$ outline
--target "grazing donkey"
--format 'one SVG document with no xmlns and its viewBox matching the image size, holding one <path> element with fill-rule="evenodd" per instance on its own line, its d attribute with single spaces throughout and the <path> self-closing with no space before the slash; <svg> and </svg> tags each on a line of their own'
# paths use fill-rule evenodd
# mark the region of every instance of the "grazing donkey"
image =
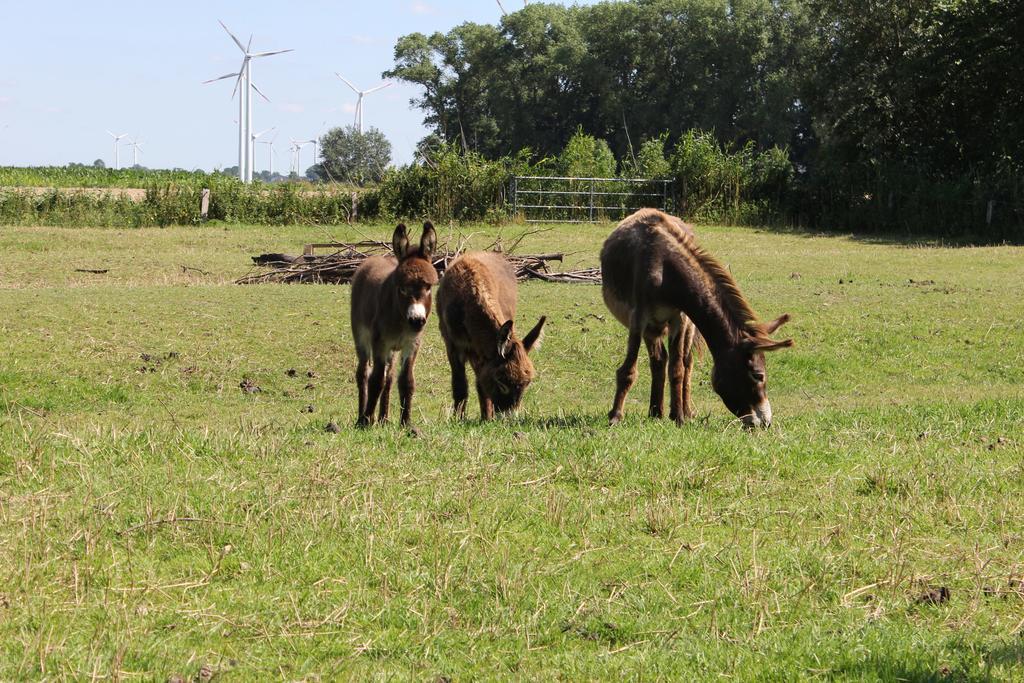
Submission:
<svg viewBox="0 0 1024 683">
<path fill-rule="evenodd" d="M 437 291 L 439 323 L 452 373 L 453 412 L 460 417 L 464 416 L 468 395 L 468 386 L 465 365 L 468 360 L 474 370 L 482 420 L 493 418 L 495 410 L 504 412 L 517 409 L 524 393 L 535 374 L 534 367 L 527 354 L 538 346 L 546 318 L 542 316 L 532 330 L 520 342 L 514 334 L 513 323 L 517 300 L 517 282 L 514 270 L 502 254 L 493 252 L 475 252 L 462 255 L 447 267 Z"/>
<path fill-rule="evenodd" d="M 651 361 L 652 382 L 650 416 L 662 417 L 666 362 L 663 336 L 669 334 L 670 417 L 679 424 L 692 415 L 689 400 L 689 378 L 692 362 L 693 324 L 700 331 L 713 357 L 712 385 L 725 404 L 747 427 L 768 427 L 773 415 L 766 394 L 765 352 L 793 346 L 793 340 L 775 341 L 769 336 L 790 319 L 787 313 L 768 323 L 760 323 L 726 268 L 696 244 L 692 229 L 677 218 L 654 209 L 642 209 L 623 220 L 605 241 L 601 254 L 604 301 L 615 317 L 629 329 L 626 358 L 617 372 L 617 388 L 609 418 L 611 425 L 621 420 L 626 395 L 636 378 L 636 367 L 641 339 L 645 342 Z"/>
<path fill-rule="evenodd" d="M 413 370 L 420 341 L 431 307 L 431 289 L 439 279 L 431 260 L 436 243 L 436 234 L 431 223 L 426 222 L 418 248 L 411 248 L 405 224 L 398 224 L 393 235 L 394 256 L 372 256 L 363 261 L 354 274 L 352 282 L 351 323 L 358 359 L 358 364 L 355 377 L 359 395 L 358 427 L 373 424 L 375 408 L 379 399 L 379 421 L 386 421 L 388 416 L 390 391 L 394 375 L 394 355 L 400 350 L 402 367 L 399 382 L 402 425 L 409 425 L 414 383 Z"/>
</svg>

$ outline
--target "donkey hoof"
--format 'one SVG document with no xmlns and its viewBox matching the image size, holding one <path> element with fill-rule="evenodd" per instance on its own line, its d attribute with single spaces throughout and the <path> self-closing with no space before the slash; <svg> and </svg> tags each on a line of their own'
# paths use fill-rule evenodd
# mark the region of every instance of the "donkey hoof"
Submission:
<svg viewBox="0 0 1024 683">
<path fill-rule="evenodd" d="M 372 421 L 368 417 L 362 416 L 357 419 L 355 426 L 358 428 L 367 428 L 372 425 Z"/>
<path fill-rule="evenodd" d="M 609 426 L 614 426 L 619 423 L 622 419 L 623 415 L 621 413 L 617 413 L 613 411 L 608 415 Z"/>
</svg>

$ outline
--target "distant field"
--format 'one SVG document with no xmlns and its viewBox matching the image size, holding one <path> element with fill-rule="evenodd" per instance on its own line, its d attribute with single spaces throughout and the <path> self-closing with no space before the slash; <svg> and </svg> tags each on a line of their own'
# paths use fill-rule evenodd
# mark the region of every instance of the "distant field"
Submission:
<svg viewBox="0 0 1024 683">
<path fill-rule="evenodd" d="M 694 392 L 698 418 L 682 428 L 646 419 L 646 360 L 619 427 L 605 425 L 626 332 L 606 311 L 597 286 L 529 283 L 520 288 L 519 328 L 549 315 L 547 336 L 535 359 L 539 374 L 519 418 L 487 423 L 450 421 L 447 367 L 435 317 L 429 323 L 419 365 L 414 415 L 424 437 L 413 440 L 396 426 L 357 432 L 347 286 L 235 286 L 254 253 L 297 250 L 327 237 L 388 239 L 392 225 L 347 229 L 262 227 L 137 229 L 0 228 L 0 679 L 197 677 L 203 666 L 219 680 L 354 678 L 475 679 L 1024 680 L 1024 295 L 1024 248 L 942 248 L 740 229 L 700 228 L 702 244 L 728 264 L 754 307 L 766 317 L 790 311 L 796 348 L 769 356 L 767 382 L 777 422 L 768 431 L 743 432 L 708 387 L 709 356 L 699 360 Z M 570 251 L 566 266 L 592 265 L 610 225 L 555 227 L 526 237 L 522 252 Z M 474 245 L 490 244 L 496 227 L 462 227 Z M 238 387 L 247 378 L 262 389 L 250 395 Z M 343 426 L 340 435 L 323 432 L 330 419 Z M 527 228 L 504 227 L 509 239 Z"/>
<path fill-rule="evenodd" d="M 0 189 L 11 188 L 109 189 L 144 189 L 148 187 L 170 184 L 193 187 L 214 187 L 221 184 L 238 185 L 240 181 L 234 176 L 198 171 L 134 168 L 117 169 L 88 167 L 0 167 Z M 318 191 L 349 192 L 360 188 L 340 183 L 314 185 L 303 180 L 290 183 L 302 187 L 316 187 Z"/>
<path fill-rule="evenodd" d="M 154 184 L 174 183 L 188 185 L 199 185 L 227 181 L 237 183 L 237 179 L 215 174 L 209 174 L 199 171 L 142 169 L 127 168 L 121 169 L 65 166 L 67 167 L 0 167 L 0 187 L 103 188 L 144 188 Z"/>
</svg>

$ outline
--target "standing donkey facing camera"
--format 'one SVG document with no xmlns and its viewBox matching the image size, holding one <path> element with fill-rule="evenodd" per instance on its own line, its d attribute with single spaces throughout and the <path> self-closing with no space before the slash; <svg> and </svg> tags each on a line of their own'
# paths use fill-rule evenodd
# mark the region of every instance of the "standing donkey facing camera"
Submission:
<svg viewBox="0 0 1024 683">
<path fill-rule="evenodd" d="M 405 224 L 399 224 L 394 231 L 392 243 L 395 256 L 373 256 L 366 259 L 355 272 L 352 281 L 351 324 L 358 360 L 355 378 L 359 397 L 357 426 L 370 426 L 374 420 L 374 412 L 379 400 L 379 422 L 387 421 L 391 386 L 395 372 L 395 354 L 401 352 L 401 373 L 399 377 L 399 390 L 402 426 L 409 426 L 414 385 L 413 369 L 422 334 L 431 309 L 431 289 L 439 280 L 431 259 L 436 245 L 436 233 L 431 223 L 426 221 L 418 248 L 411 246 Z"/>
</svg>

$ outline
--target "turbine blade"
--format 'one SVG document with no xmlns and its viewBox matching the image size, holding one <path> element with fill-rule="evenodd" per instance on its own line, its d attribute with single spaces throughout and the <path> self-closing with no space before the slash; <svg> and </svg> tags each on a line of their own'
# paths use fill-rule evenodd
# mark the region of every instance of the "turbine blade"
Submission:
<svg viewBox="0 0 1024 683">
<path fill-rule="evenodd" d="M 239 73 L 230 73 L 219 77 L 207 80 L 202 82 L 202 84 L 207 84 L 233 77 L 236 77 L 240 75 Z"/>
<path fill-rule="evenodd" d="M 231 94 L 231 99 L 233 99 L 235 95 L 239 88 L 241 82 L 242 76 L 241 72 L 237 74 L 237 78 Z"/>
<path fill-rule="evenodd" d="M 270 101 L 268 97 L 254 84 L 256 83 L 251 83 L 251 85 L 252 89 L 260 95 L 265 101 L 269 103 Z"/>
<path fill-rule="evenodd" d="M 392 82 L 387 82 L 363 92 L 363 95 L 368 94 L 388 87 L 392 85 Z"/>
<path fill-rule="evenodd" d="M 279 50 L 262 52 L 254 53 L 248 55 L 253 58 L 262 57 L 285 53 L 294 51 L 294 49 L 285 49 L 283 50 Z"/>
<path fill-rule="evenodd" d="M 275 129 L 275 127 L 271 127 L 253 135 L 254 139 L 256 139 L 269 132 Z"/>
<path fill-rule="evenodd" d="M 246 54 L 248 54 L 253 40 L 253 34 L 250 34 L 250 37 L 246 46 Z"/>
<path fill-rule="evenodd" d="M 352 90 L 358 94 L 360 91 L 349 81 L 345 78 L 339 73 L 335 72 L 337 77 L 347 84 Z"/>
<path fill-rule="evenodd" d="M 246 52 L 246 49 L 238 39 L 226 26 L 222 21 L 218 20 L 218 22 L 222 27 L 228 34 L 240 49 L 244 52 Z"/>
</svg>

